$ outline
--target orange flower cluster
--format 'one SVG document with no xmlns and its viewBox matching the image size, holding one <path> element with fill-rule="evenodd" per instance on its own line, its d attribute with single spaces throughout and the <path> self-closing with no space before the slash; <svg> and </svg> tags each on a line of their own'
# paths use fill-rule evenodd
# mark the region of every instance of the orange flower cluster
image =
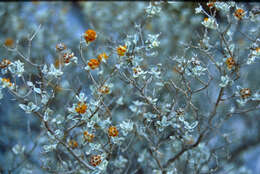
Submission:
<svg viewBox="0 0 260 174">
<path fill-rule="evenodd" d="M 233 65 L 234 67 L 235 65 L 236 64 L 234 59 L 231 57 L 229 57 L 228 59 L 227 57 L 226 64 L 229 70 L 232 69 Z"/>
<path fill-rule="evenodd" d="M 87 106 L 84 102 L 79 102 L 77 105 L 77 107 L 75 109 L 76 112 L 80 114 L 84 114 L 86 112 Z"/>
<path fill-rule="evenodd" d="M 4 43 L 5 46 L 9 47 L 13 47 L 14 43 L 13 39 L 11 38 L 7 38 Z"/>
<path fill-rule="evenodd" d="M 87 29 L 89 30 L 85 31 L 84 37 L 87 43 L 89 42 L 93 42 L 97 37 L 97 35 L 95 31 L 91 29 Z"/>
<path fill-rule="evenodd" d="M 12 87 L 13 85 L 10 81 L 10 79 L 8 78 L 2 78 L 1 82 L 2 80 L 2 84 L 3 83 L 9 87 Z"/>
<path fill-rule="evenodd" d="M 90 59 L 88 63 L 88 65 L 92 70 L 98 68 L 100 64 L 100 61 L 97 59 Z"/>
<path fill-rule="evenodd" d="M 258 48 L 255 48 L 255 50 L 258 54 L 260 51 L 260 47 L 256 47 Z"/>
<path fill-rule="evenodd" d="M 104 85 L 99 89 L 99 91 L 100 93 L 105 94 L 109 94 L 110 90 L 110 88 L 108 86 Z"/>
<path fill-rule="evenodd" d="M 234 12 L 234 16 L 239 20 L 241 20 L 245 14 L 245 11 L 243 9 L 239 8 Z"/>
<path fill-rule="evenodd" d="M 97 58 L 100 63 L 103 59 L 108 59 L 108 55 L 107 57 L 106 53 L 102 53 L 98 55 Z"/>
<path fill-rule="evenodd" d="M 102 162 L 101 157 L 100 155 L 95 155 L 91 156 L 90 160 L 90 164 L 93 166 L 97 166 L 98 165 Z"/>
<path fill-rule="evenodd" d="M 1 69 L 5 68 L 10 64 L 12 63 L 8 60 L 7 59 L 3 59 L 1 63 L 0 64 L 0 68 L 3 68 Z"/>
<path fill-rule="evenodd" d="M 72 52 L 66 52 L 65 54 L 64 52 L 63 59 L 65 63 L 69 63 L 71 58 L 75 57 L 74 56 L 74 53 Z"/>
<path fill-rule="evenodd" d="M 118 136 L 119 132 L 115 126 L 110 126 L 108 130 L 108 135 L 114 137 Z"/>
<path fill-rule="evenodd" d="M 211 8 L 215 5 L 216 0 L 210 0 L 207 4 L 208 7 Z"/>
<path fill-rule="evenodd" d="M 206 17 L 204 18 L 204 22 L 206 22 L 210 19 L 207 17 Z"/>
<path fill-rule="evenodd" d="M 70 140 L 69 142 L 69 146 L 74 149 L 75 148 L 79 147 L 78 146 L 78 145 L 77 141 L 73 140 Z"/>
<path fill-rule="evenodd" d="M 98 55 L 97 58 L 98 59 L 90 59 L 88 63 L 88 66 L 93 70 L 99 67 L 100 64 L 103 59 L 108 59 L 108 55 L 107 57 L 106 53 L 102 53 Z"/>
<path fill-rule="evenodd" d="M 94 135 L 94 134 L 89 133 L 86 131 L 83 132 L 85 140 L 89 142 L 91 142 L 95 136 Z"/>
<path fill-rule="evenodd" d="M 119 47 L 117 49 L 117 54 L 120 56 L 124 56 L 127 50 L 127 46 L 126 45 L 124 46 L 119 45 Z"/>
<path fill-rule="evenodd" d="M 244 88 L 240 90 L 240 94 L 243 99 L 249 98 L 251 95 L 251 90 L 248 88 Z"/>
</svg>

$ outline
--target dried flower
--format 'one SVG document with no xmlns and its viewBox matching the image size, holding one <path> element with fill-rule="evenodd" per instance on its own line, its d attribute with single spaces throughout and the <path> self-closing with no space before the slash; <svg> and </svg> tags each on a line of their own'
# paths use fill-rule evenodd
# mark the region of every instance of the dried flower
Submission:
<svg viewBox="0 0 260 174">
<path fill-rule="evenodd" d="M 1 63 L 0 64 L 0 68 L 5 68 L 12 63 L 8 60 L 7 59 L 3 59 Z"/>
<path fill-rule="evenodd" d="M 13 39 L 11 38 L 7 38 L 4 43 L 5 46 L 9 47 L 13 47 L 14 43 Z"/>
<path fill-rule="evenodd" d="M 216 0 L 210 0 L 207 4 L 207 5 L 209 8 L 213 8 L 214 4 L 215 4 Z"/>
<path fill-rule="evenodd" d="M 99 89 L 99 91 L 100 93 L 105 94 L 109 94 L 110 92 L 110 88 L 108 86 L 104 85 Z"/>
<path fill-rule="evenodd" d="M 84 139 L 89 142 L 91 142 L 95 136 L 93 136 L 95 135 L 88 132 L 89 131 L 85 131 L 83 132 L 84 136 Z"/>
<path fill-rule="evenodd" d="M 1 81 L 3 88 L 8 87 L 9 87 L 9 88 L 13 86 L 13 84 L 11 83 L 9 78 L 2 78 Z"/>
<path fill-rule="evenodd" d="M 239 8 L 235 10 L 237 11 L 234 12 L 234 16 L 239 20 L 241 20 L 245 14 L 245 11 L 243 9 Z"/>
<path fill-rule="evenodd" d="M 120 45 L 117 49 L 117 54 L 120 56 L 124 56 L 127 50 L 127 46 L 125 45 L 126 46 L 122 46 Z"/>
<path fill-rule="evenodd" d="M 110 126 L 108 130 L 108 135 L 111 136 L 115 137 L 118 136 L 119 133 L 116 127 L 114 126 Z"/>
<path fill-rule="evenodd" d="M 96 39 L 97 35 L 95 31 L 91 29 L 90 29 L 86 31 L 84 35 L 84 37 L 87 43 L 88 42 L 92 42 Z"/>
<path fill-rule="evenodd" d="M 90 59 L 88 63 L 88 65 L 92 70 L 98 68 L 100 64 L 99 60 L 95 59 Z"/>
<path fill-rule="evenodd" d="M 77 141 L 73 140 L 70 140 L 69 142 L 69 146 L 74 149 L 75 148 L 79 147 L 78 146 L 78 145 Z"/>
<path fill-rule="evenodd" d="M 253 55 L 260 56 L 260 47 L 256 47 L 258 48 L 255 48 L 252 52 Z"/>
<path fill-rule="evenodd" d="M 102 162 L 101 157 L 100 155 L 95 155 L 91 156 L 90 160 L 90 164 L 93 166 L 97 166 L 98 165 Z"/>
<path fill-rule="evenodd" d="M 231 57 L 230 57 L 226 59 L 226 64 L 229 70 L 232 69 L 233 65 L 234 67 L 236 63 L 235 64 L 235 60 Z"/>
<path fill-rule="evenodd" d="M 251 95 L 251 90 L 248 88 L 242 88 L 240 91 L 240 96 L 244 99 L 249 98 Z"/>
<path fill-rule="evenodd" d="M 87 106 L 84 102 L 78 102 L 77 107 L 75 109 L 76 112 L 80 114 L 84 114 L 86 112 Z"/>
<path fill-rule="evenodd" d="M 104 60 L 108 59 L 108 55 L 107 57 L 106 53 L 102 53 L 97 56 L 99 62 L 102 62 L 100 61 Z"/>
<path fill-rule="evenodd" d="M 74 53 L 72 52 L 66 52 L 65 54 L 64 52 L 63 59 L 65 63 L 69 63 L 71 58 L 75 57 L 74 56 Z"/>
</svg>

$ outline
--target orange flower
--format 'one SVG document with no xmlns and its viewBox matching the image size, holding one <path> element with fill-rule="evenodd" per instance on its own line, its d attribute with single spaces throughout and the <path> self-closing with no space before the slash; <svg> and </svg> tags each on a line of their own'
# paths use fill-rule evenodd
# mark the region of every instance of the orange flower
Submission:
<svg viewBox="0 0 260 174">
<path fill-rule="evenodd" d="M 0 64 L 0 68 L 5 68 L 10 64 L 12 63 L 8 60 L 7 59 L 3 59 L 1 63 Z"/>
<path fill-rule="evenodd" d="M 216 0 L 210 0 L 207 4 L 208 7 L 211 8 L 215 5 Z"/>
<path fill-rule="evenodd" d="M 4 43 L 6 45 L 4 46 L 11 47 L 14 45 L 14 42 L 12 38 L 7 38 Z"/>
<path fill-rule="evenodd" d="M 227 57 L 226 63 L 229 70 L 232 69 L 232 68 L 235 64 L 235 60 L 231 57 L 229 57 L 228 59 Z"/>
<path fill-rule="evenodd" d="M 90 59 L 88 63 L 88 65 L 91 69 L 95 69 L 99 67 L 100 63 L 100 61 L 96 59 Z"/>
<path fill-rule="evenodd" d="M 70 140 L 69 142 L 69 146 L 73 148 L 73 149 L 78 147 L 78 145 L 77 141 L 73 140 Z"/>
<path fill-rule="evenodd" d="M 9 87 L 9 88 L 13 87 L 13 83 L 11 83 L 9 78 L 2 78 L 1 80 L 3 84 L 4 87 Z"/>
<path fill-rule="evenodd" d="M 105 94 L 109 94 L 110 90 L 111 89 L 107 86 L 105 85 L 103 86 L 99 89 L 99 91 L 100 93 Z"/>
<path fill-rule="evenodd" d="M 125 45 L 126 46 L 122 46 L 120 45 L 117 49 L 117 54 L 120 56 L 124 56 L 127 50 L 127 46 Z"/>
<path fill-rule="evenodd" d="M 91 156 L 90 160 L 90 164 L 93 166 L 97 166 L 98 165 L 102 162 L 101 157 L 100 155 L 95 155 Z"/>
<path fill-rule="evenodd" d="M 108 59 L 108 55 L 107 57 L 106 53 L 102 53 L 97 56 L 99 62 L 103 61 L 101 60 L 104 59 Z"/>
<path fill-rule="evenodd" d="M 243 99 L 245 99 L 251 96 L 251 90 L 248 88 L 244 88 L 240 90 L 240 94 Z"/>
<path fill-rule="evenodd" d="M 206 17 L 204 18 L 204 22 L 206 22 L 210 19 L 207 17 Z"/>
<path fill-rule="evenodd" d="M 108 130 L 108 135 L 111 136 L 115 137 L 118 136 L 119 133 L 116 127 L 114 126 L 110 126 Z"/>
<path fill-rule="evenodd" d="M 84 35 L 84 37 L 87 43 L 88 42 L 92 42 L 96 39 L 97 35 L 95 31 L 91 29 L 90 29 L 86 31 Z"/>
<path fill-rule="evenodd" d="M 76 112 L 80 114 L 84 114 L 86 112 L 87 106 L 85 103 L 81 102 L 80 101 L 77 105 L 77 107 L 75 109 Z"/>
<path fill-rule="evenodd" d="M 94 135 L 94 134 L 89 133 L 86 131 L 83 132 L 85 140 L 89 142 L 91 142 L 95 136 Z"/>
<path fill-rule="evenodd" d="M 245 14 L 245 11 L 243 9 L 239 8 L 235 11 L 234 16 L 238 18 L 238 20 L 241 20 Z"/>
</svg>

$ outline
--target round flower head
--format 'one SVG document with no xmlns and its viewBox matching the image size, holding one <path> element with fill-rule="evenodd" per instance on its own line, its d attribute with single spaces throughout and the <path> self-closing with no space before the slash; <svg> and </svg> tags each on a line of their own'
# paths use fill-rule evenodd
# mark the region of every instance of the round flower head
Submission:
<svg viewBox="0 0 260 174">
<path fill-rule="evenodd" d="M 234 14 L 235 17 L 239 20 L 241 20 L 245 14 L 245 11 L 243 9 L 239 8 L 237 9 L 236 10 Z"/>
<path fill-rule="evenodd" d="M 91 156 L 90 160 L 90 164 L 93 166 L 97 166 L 98 165 L 102 162 L 101 157 L 100 155 L 95 155 Z"/>
<path fill-rule="evenodd" d="M 84 35 L 84 37 L 87 43 L 88 42 L 93 42 L 97 37 L 97 35 L 95 31 L 91 29 L 90 29 L 86 31 Z"/>
<path fill-rule="evenodd" d="M 106 53 L 102 53 L 97 56 L 99 62 L 101 62 L 104 58 L 105 60 L 108 59 L 108 55 L 107 57 Z"/>
<path fill-rule="evenodd" d="M 69 142 L 69 146 L 74 149 L 75 148 L 79 147 L 78 146 L 78 145 L 77 141 L 73 140 L 70 140 Z"/>
<path fill-rule="evenodd" d="M 240 90 L 240 96 L 244 99 L 249 98 L 251 95 L 251 90 L 248 88 L 244 88 Z"/>
<path fill-rule="evenodd" d="M 96 59 L 90 59 L 88 63 L 88 65 L 91 69 L 95 69 L 99 67 L 100 63 L 101 62 Z"/>
<path fill-rule="evenodd" d="M 85 131 L 83 132 L 84 136 L 84 139 L 89 142 L 91 142 L 93 140 L 94 136 L 95 135 L 87 132 L 89 131 Z"/>
<path fill-rule="evenodd" d="M 126 46 L 122 46 L 120 45 L 117 49 L 117 54 L 120 56 L 124 56 L 127 50 L 127 46 L 125 45 Z"/>
<path fill-rule="evenodd" d="M 75 110 L 76 112 L 80 114 L 84 114 L 86 112 L 87 106 L 84 102 L 79 102 L 76 107 Z"/>
<path fill-rule="evenodd" d="M 116 127 L 114 126 L 110 126 L 108 130 L 108 135 L 114 137 L 118 136 L 119 133 Z"/>
<path fill-rule="evenodd" d="M 99 90 L 100 93 L 105 94 L 109 94 L 110 90 L 110 89 L 107 85 L 103 85 Z"/>
<path fill-rule="evenodd" d="M 13 39 L 11 38 L 7 38 L 4 43 L 5 46 L 9 47 L 13 47 L 14 43 Z"/>
<path fill-rule="evenodd" d="M 0 64 L 0 68 L 5 68 L 12 63 L 8 60 L 7 59 L 3 59 L 1 63 Z"/>
<path fill-rule="evenodd" d="M 214 4 L 215 4 L 216 0 L 210 0 L 207 4 L 207 5 L 209 8 L 213 8 Z"/>
<path fill-rule="evenodd" d="M 227 57 L 226 64 L 229 70 L 232 69 L 232 68 L 235 64 L 235 60 L 231 57 L 229 57 L 228 59 Z"/>
<path fill-rule="evenodd" d="M 9 78 L 3 78 L 1 79 L 2 85 L 5 89 L 5 87 L 11 87 L 9 88 L 13 87 L 13 84 L 11 83 Z"/>
</svg>

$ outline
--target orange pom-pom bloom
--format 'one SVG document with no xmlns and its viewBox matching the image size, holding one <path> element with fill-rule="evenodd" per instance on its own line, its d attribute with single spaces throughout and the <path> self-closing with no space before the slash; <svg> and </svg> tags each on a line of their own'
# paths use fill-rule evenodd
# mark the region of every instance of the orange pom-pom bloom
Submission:
<svg viewBox="0 0 260 174">
<path fill-rule="evenodd" d="M 116 127 L 114 126 L 110 126 L 108 130 L 108 135 L 114 137 L 118 136 L 119 133 Z"/>
<path fill-rule="evenodd" d="M 87 43 L 88 42 L 93 42 L 97 37 L 97 35 L 95 31 L 91 29 L 90 29 L 86 31 L 84 35 L 84 37 Z"/>
<path fill-rule="evenodd" d="M 125 45 L 126 46 L 122 46 L 120 45 L 117 49 L 117 54 L 120 56 L 124 56 L 127 50 L 127 46 Z"/>
<path fill-rule="evenodd" d="M 10 81 L 10 79 L 8 78 L 2 78 L 2 83 L 9 87 L 12 87 L 13 85 Z"/>
<path fill-rule="evenodd" d="M 249 98 L 251 95 L 251 90 L 248 88 L 244 88 L 240 90 L 240 94 L 243 99 Z"/>
<path fill-rule="evenodd" d="M 104 85 L 105 86 L 102 86 L 99 90 L 100 93 L 105 94 L 109 94 L 110 92 L 110 88 L 108 86 Z"/>
<path fill-rule="evenodd" d="M 99 67 L 100 63 L 101 62 L 96 59 L 90 59 L 88 63 L 88 65 L 91 69 L 95 69 Z"/>
<path fill-rule="evenodd" d="M 5 46 L 9 47 L 13 47 L 14 43 L 13 39 L 11 38 L 7 38 L 4 43 Z"/>
<path fill-rule="evenodd" d="M 245 14 L 245 11 L 243 9 L 239 8 L 235 11 L 234 16 L 238 18 L 238 20 L 241 20 Z"/>
<path fill-rule="evenodd" d="M 80 114 L 84 114 L 86 112 L 87 106 L 84 102 L 79 102 L 77 105 L 77 107 L 75 109 L 76 112 Z"/>
<path fill-rule="evenodd" d="M 12 63 L 8 60 L 7 59 L 3 59 L 1 63 L 0 64 L 0 68 L 5 68 L 10 64 Z"/>
<path fill-rule="evenodd" d="M 101 157 L 100 155 L 95 155 L 91 156 L 90 160 L 90 164 L 93 166 L 97 166 L 98 165 L 102 162 Z"/>
<path fill-rule="evenodd" d="M 85 131 L 83 132 L 85 140 L 89 142 L 92 142 L 93 138 L 95 137 L 94 134 L 88 133 L 88 131 Z"/>
<path fill-rule="evenodd" d="M 228 68 L 228 69 L 232 69 L 232 68 L 235 64 L 235 60 L 231 57 L 229 57 L 228 59 L 227 57 L 226 64 Z"/>
<path fill-rule="evenodd" d="M 107 57 L 106 53 L 102 53 L 97 56 L 99 62 L 100 62 L 104 59 L 108 59 L 108 55 Z"/>
<path fill-rule="evenodd" d="M 69 142 L 69 146 L 73 148 L 73 149 L 78 147 L 78 145 L 77 141 L 73 140 L 70 140 Z"/>
</svg>

